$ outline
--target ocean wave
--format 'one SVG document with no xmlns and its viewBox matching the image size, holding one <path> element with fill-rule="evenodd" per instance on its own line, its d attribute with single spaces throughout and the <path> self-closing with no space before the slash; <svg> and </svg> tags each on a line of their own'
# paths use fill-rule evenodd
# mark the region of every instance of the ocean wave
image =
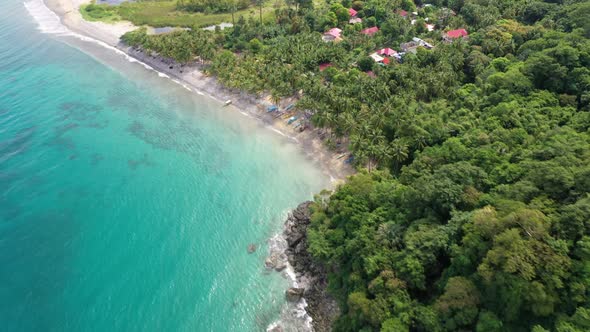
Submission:
<svg viewBox="0 0 590 332">
<path fill-rule="evenodd" d="M 73 33 L 63 25 L 58 15 L 53 12 L 45 5 L 43 1 L 39 0 L 32 0 L 28 1 L 24 1 L 24 5 L 30 15 L 34 18 L 38 25 L 38 28 L 41 32 L 49 34 L 66 35 L 73 35 Z"/>
<path fill-rule="evenodd" d="M 125 52 L 100 40 L 77 33 L 69 29 L 62 23 L 60 18 L 57 14 L 47 7 L 45 3 L 41 0 L 30 0 L 24 2 L 24 6 L 36 22 L 38 26 L 38 30 L 43 33 L 62 36 L 67 36 L 74 37 L 85 42 L 90 42 L 110 50 L 123 57 L 128 61 L 132 63 L 137 63 L 143 66 L 144 68 L 157 73 L 159 77 L 170 79 L 174 82 L 182 86 L 189 91 L 193 90 L 185 84 L 177 80 L 169 78 L 171 77 L 165 73 L 159 71 L 147 64 L 129 55 Z"/>
</svg>

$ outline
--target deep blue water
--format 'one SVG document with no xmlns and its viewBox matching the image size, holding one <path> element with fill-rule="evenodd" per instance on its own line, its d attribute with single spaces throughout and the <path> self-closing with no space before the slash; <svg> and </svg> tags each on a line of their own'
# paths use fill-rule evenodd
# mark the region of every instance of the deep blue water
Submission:
<svg viewBox="0 0 590 332">
<path fill-rule="evenodd" d="M 20 0 L 1 0 L 0 5 L 0 327 L 1 331 L 259 331 L 278 318 L 284 304 L 283 291 L 289 282 L 278 274 L 265 272 L 263 262 L 268 250 L 266 240 L 279 231 L 286 212 L 326 185 L 325 177 L 299 155 L 296 147 L 241 114 L 223 109 L 219 103 L 195 94 L 102 47 L 67 36 L 41 33 Z M 260 248 L 253 254 L 247 254 L 248 243 L 256 243 Z"/>
</svg>

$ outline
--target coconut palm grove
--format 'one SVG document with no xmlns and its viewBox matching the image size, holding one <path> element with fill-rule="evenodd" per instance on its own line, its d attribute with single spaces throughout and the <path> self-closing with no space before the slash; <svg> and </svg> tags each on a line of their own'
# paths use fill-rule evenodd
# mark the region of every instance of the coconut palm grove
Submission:
<svg viewBox="0 0 590 332">
<path fill-rule="evenodd" d="M 544 331 L 573 332 L 590 331 L 590 0 L 450 0 L 418 1 L 404 0 L 331 1 L 287 0 L 270 14 L 234 18 L 233 27 L 208 32 L 196 27 L 161 35 L 147 34 L 144 28 L 125 34 L 122 41 L 185 63 L 198 61 L 225 86 L 257 94 L 267 91 L 276 102 L 293 97 L 298 98 L 294 108 L 309 115 L 310 124 L 321 130 L 329 147 L 347 146 L 358 173 L 333 192 L 317 194 L 308 235 L 310 252 L 329 272 L 329 292 L 339 302 L 340 314 L 333 327 L 333 331 Z M 259 2 L 250 4 L 253 11 L 262 6 Z"/>
</svg>

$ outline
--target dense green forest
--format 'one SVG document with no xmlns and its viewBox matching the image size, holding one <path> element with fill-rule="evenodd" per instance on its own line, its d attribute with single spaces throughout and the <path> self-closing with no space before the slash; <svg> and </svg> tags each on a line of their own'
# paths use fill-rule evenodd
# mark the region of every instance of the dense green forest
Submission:
<svg viewBox="0 0 590 332">
<path fill-rule="evenodd" d="M 329 144 L 348 143 L 360 172 L 334 193 L 317 195 L 309 234 L 310 252 L 330 270 L 330 290 L 341 304 L 342 314 L 333 328 L 337 331 L 550 331 L 567 332 L 590 331 L 590 67 L 590 1 L 560 0 L 441 0 L 422 3 L 403 0 L 342 1 L 323 4 L 295 0 L 276 11 L 273 23 L 239 19 L 234 28 L 211 33 L 196 29 L 159 36 L 148 36 L 143 29 L 127 34 L 122 40 L 183 62 L 201 60 L 226 85 L 255 93 L 269 91 L 275 99 L 301 94 L 297 109 L 313 111 L 312 124 L 329 132 Z M 399 44 L 418 36 L 436 47 L 405 54 L 400 62 L 383 65 L 367 60 L 367 55 L 385 46 L 399 50 Z M 467 29 L 470 36 L 450 43 L 442 42 L 442 32 L 459 28 Z M 342 42 L 322 42 L 322 33 L 332 27 L 342 28 Z M 363 23 L 348 24 L 350 6 L 356 10 Z M 377 25 L 379 32 L 371 37 L 361 34 L 361 29 Z M 398 13 L 401 9 L 418 13 L 412 22 Z M 433 32 L 426 28 L 427 21 L 436 26 Z M 332 65 L 320 72 L 319 64 Z"/>
</svg>

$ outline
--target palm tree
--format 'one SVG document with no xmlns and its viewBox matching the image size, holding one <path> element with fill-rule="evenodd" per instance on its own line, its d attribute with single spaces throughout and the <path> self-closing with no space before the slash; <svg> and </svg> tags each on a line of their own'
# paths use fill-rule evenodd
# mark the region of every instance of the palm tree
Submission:
<svg viewBox="0 0 590 332">
<path fill-rule="evenodd" d="M 235 7 L 237 6 L 236 1 L 238 0 L 231 0 L 231 10 L 232 20 L 232 24 L 235 28 L 235 20 L 234 15 L 237 8 Z"/>
<path fill-rule="evenodd" d="M 264 3 L 264 0 L 256 0 L 256 3 L 259 7 L 260 23 L 261 27 L 263 23 L 262 15 L 262 11 Z"/>
<path fill-rule="evenodd" d="M 393 160 L 395 167 L 396 173 L 401 168 L 401 164 L 408 158 L 409 154 L 409 149 L 407 144 L 401 139 L 396 139 L 391 142 L 390 146 L 391 156 Z"/>
</svg>

